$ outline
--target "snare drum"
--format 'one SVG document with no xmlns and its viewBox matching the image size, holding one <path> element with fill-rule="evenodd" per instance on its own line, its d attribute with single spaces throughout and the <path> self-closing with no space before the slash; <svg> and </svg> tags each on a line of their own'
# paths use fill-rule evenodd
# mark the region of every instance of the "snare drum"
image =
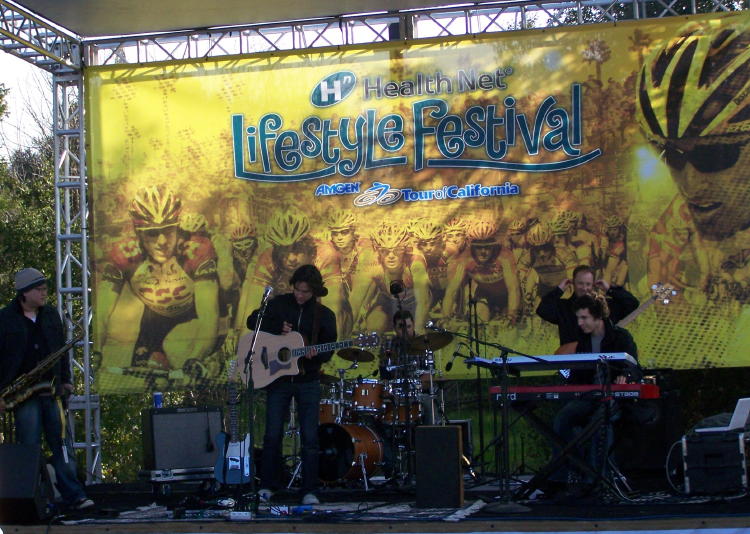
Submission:
<svg viewBox="0 0 750 534">
<path fill-rule="evenodd" d="M 377 380 L 373 379 L 359 379 L 355 385 L 352 394 L 352 405 L 353 411 L 362 414 L 381 414 L 383 410 L 383 395 L 384 385 Z"/>
<path fill-rule="evenodd" d="M 324 424 L 319 426 L 319 477 L 323 482 L 331 483 L 343 480 L 357 480 L 362 478 L 362 464 L 365 469 L 365 475 L 369 478 L 383 461 L 383 442 L 373 429 L 366 426 L 352 425 Z"/>
</svg>

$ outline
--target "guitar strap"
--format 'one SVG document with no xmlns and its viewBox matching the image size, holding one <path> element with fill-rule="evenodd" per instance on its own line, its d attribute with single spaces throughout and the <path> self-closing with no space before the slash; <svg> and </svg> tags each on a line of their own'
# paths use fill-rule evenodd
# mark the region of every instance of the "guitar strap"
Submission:
<svg viewBox="0 0 750 534">
<path fill-rule="evenodd" d="M 312 333 L 311 340 L 311 345 L 316 345 L 318 342 L 318 335 L 320 326 L 320 322 L 322 307 L 320 303 L 316 301 L 314 306 L 313 315 Z"/>
</svg>

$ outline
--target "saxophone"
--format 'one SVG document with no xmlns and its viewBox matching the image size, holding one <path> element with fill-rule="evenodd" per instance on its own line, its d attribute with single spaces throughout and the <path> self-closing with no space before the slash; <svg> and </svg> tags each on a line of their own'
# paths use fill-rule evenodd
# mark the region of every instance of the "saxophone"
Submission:
<svg viewBox="0 0 750 534">
<path fill-rule="evenodd" d="M 33 369 L 17 378 L 7 386 L 0 393 L 0 398 L 4 401 L 6 409 L 11 409 L 25 400 L 37 392 L 46 391 L 50 393 L 54 393 L 54 383 L 51 381 L 37 382 L 39 378 L 45 373 L 68 351 L 83 338 L 83 333 L 79 333 L 72 339 L 58 350 L 50 354 L 37 364 Z"/>
</svg>

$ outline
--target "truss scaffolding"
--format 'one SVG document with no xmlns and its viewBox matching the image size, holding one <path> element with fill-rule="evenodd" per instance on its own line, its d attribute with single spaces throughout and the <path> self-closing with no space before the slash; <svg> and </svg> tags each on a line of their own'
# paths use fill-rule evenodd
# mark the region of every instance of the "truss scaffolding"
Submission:
<svg viewBox="0 0 750 534">
<path fill-rule="evenodd" d="M 65 321 L 70 338 L 78 328 L 84 333 L 84 339 L 71 359 L 74 373 L 81 394 L 74 397 L 70 405 L 70 428 L 75 428 L 74 447 L 85 450 L 87 483 L 102 482 L 99 398 L 92 393 L 93 375 L 90 346 L 91 309 L 89 297 L 88 216 L 83 95 L 84 66 L 163 62 L 388 42 L 454 37 L 520 30 L 547 28 L 748 9 L 750 0 L 634 0 L 615 2 L 595 0 L 563 1 L 512 1 L 478 2 L 460 6 L 341 16 L 307 20 L 91 39 L 76 36 L 55 24 L 32 14 L 14 2 L 0 0 L 0 49 L 53 74 L 53 128 L 55 165 L 56 267 L 58 308 Z"/>
</svg>

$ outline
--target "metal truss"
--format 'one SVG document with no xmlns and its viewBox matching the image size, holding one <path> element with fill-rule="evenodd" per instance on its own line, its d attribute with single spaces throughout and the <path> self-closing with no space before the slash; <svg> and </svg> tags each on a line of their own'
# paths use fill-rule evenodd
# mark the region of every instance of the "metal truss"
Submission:
<svg viewBox="0 0 750 534">
<path fill-rule="evenodd" d="M 0 0 L 0 49 L 14 55 L 50 72 L 56 72 L 62 70 L 79 70 L 81 66 L 81 41 L 59 28 L 4 0 Z"/>
<path fill-rule="evenodd" d="M 303 21 L 228 27 L 84 41 L 86 64 L 93 65 L 134 64 L 196 59 L 386 42 L 396 40 L 408 41 L 429 38 L 452 37 L 537 28 L 546 28 L 694 14 L 700 12 L 736 11 L 750 7 L 750 0 L 632 0 L 612 2 L 604 0 L 552 1 L 514 1 L 483 2 L 457 7 L 423 9 L 362 15 L 342 16 Z"/>
<path fill-rule="evenodd" d="M 86 459 L 86 483 L 101 482 L 100 429 L 99 397 L 91 394 L 92 376 L 90 353 L 90 336 L 91 310 L 89 301 L 88 224 L 88 212 L 83 109 L 83 75 L 79 72 L 55 73 L 53 77 L 53 125 L 55 184 L 56 271 L 58 298 L 58 310 L 64 319 L 70 338 L 74 330 L 83 332 L 83 340 L 71 361 L 74 382 L 83 386 L 82 394 L 72 397 L 69 408 L 69 423 L 73 433 L 74 448 L 84 449 Z M 81 424 L 83 436 L 79 440 Z"/>
</svg>

